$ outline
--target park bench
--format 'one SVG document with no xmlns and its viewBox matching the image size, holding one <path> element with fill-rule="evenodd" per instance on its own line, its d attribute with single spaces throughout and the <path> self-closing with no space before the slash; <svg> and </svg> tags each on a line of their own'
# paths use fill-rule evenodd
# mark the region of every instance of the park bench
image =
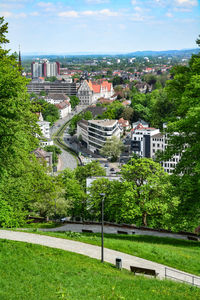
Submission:
<svg viewBox="0 0 200 300">
<path fill-rule="evenodd" d="M 120 234 L 128 234 L 128 232 L 126 231 L 122 231 L 118 230 L 117 233 Z"/>
<path fill-rule="evenodd" d="M 91 230 L 86 229 L 82 229 L 82 233 L 93 233 L 93 231 Z"/>
<path fill-rule="evenodd" d="M 192 236 L 188 236 L 188 238 L 187 236 L 188 240 L 197 241 L 199 241 L 198 237 Z"/>
<path fill-rule="evenodd" d="M 143 268 L 139 267 L 131 266 L 130 267 L 131 272 L 133 272 L 135 276 L 135 273 L 139 273 L 147 275 L 150 275 L 155 277 L 160 273 L 156 273 L 156 271 L 152 269 Z"/>
</svg>

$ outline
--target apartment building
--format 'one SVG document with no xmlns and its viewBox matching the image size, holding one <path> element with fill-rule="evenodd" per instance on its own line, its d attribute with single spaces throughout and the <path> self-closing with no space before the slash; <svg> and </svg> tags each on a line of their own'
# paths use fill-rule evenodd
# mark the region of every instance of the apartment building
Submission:
<svg viewBox="0 0 200 300">
<path fill-rule="evenodd" d="M 151 136 L 159 133 L 159 129 L 148 127 L 144 127 L 140 122 L 136 127 L 131 130 L 131 147 L 132 151 L 140 157 L 151 157 Z"/>
<path fill-rule="evenodd" d="M 151 158 L 154 159 L 156 155 L 156 152 L 159 151 L 161 152 L 165 150 L 167 146 L 168 140 L 167 135 L 166 135 L 159 133 L 158 134 L 152 135 L 151 138 Z M 170 174 L 172 174 L 176 166 L 180 159 L 180 155 L 178 154 L 174 156 L 169 160 L 167 161 L 162 161 L 161 164 L 166 172 Z"/>
<path fill-rule="evenodd" d="M 95 153 L 99 153 L 99 151 L 105 143 L 107 139 L 113 137 L 111 136 L 116 136 L 120 138 L 121 131 L 118 122 L 118 120 L 91 120 L 87 121 L 83 120 L 79 122 L 78 121 L 77 130 L 77 134 L 78 138 L 81 135 L 83 142 L 87 143 L 87 148 L 91 151 Z"/>
<path fill-rule="evenodd" d="M 60 63 L 58 62 L 50 62 L 46 59 L 41 59 L 43 60 L 40 60 L 32 62 L 31 67 L 32 78 L 45 77 L 50 77 L 60 75 Z"/>
</svg>

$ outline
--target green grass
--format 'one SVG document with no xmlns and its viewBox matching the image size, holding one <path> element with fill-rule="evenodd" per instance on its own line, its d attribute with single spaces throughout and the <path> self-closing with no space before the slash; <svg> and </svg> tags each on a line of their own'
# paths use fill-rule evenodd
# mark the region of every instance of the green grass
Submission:
<svg viewBox="0 0 200 300">
<path fill-rule="evenodd" d="M 199 288 L 173 282 L 167 280 L 149 279 L 142 276 L 135 276 L 131 273 L 125 270 L 119 271 L 109 264 L 103 264 L 96 260 L 76 254 L 57 249 L 36 245 L 19 242 L 0 240 L 0 300 L 54 300 L 58 299 L 79 300 L 85 299 L 90 300 L 102 299 L 103 300 L 175 300 L 196 300 L 200 299 L 200 290 Z"/>
<path fill-rule="evenodd" d="M 198 275 L 200 275 L 200 265 L 199 261 L 200 253 L 200 244 L 197 242 L 168 238 L 164 238 L 152 236 L 142 236 L 136 235 L 130 236 L 124 235 L 108 234 L 104 234 L 104 246 L 108 248 L 126 253 L 146 259 L 163 264 L 167 265 L 167 266 L 176 268 L 180 270 Z M 36 233 L 62 238 L 70 239 L 79 241 L 95 245 L 101 245 L 101 234 L 95 234 L 62 232 L 38 232 Z"/>
</svg>

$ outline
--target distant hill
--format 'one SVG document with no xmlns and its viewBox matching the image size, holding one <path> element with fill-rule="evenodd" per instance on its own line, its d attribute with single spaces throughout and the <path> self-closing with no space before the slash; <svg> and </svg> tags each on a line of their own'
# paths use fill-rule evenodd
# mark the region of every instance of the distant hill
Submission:
<svg viewBox="0 0 200 300">
<path fill-rule="evenodd" d="M 107 57 L 131 57 L 136 56 L 140 57 L 151 56 L 169 56 L 167 57 L 182 56 L 189 57 L 193 54 L 196 54 L 200 52 L 200 48 L 195 48 L 193 49 L 172 50 L 158 51 L 153 51 L 149 50 L 143 51 L 139 51 L 128 53 L 91 53 L 87 52 L 71 53 L 43 53 L 39 52 L 31 53 L 24 53 L 23 55 L 23 59 L 47 58 L 51 59 L 52 58 L 53 59 L 61 57 L 82 57 L 86 58 Z"/>
<path fill-rule="evenodd" d="M 150 51 L 152 50 L 146 51 L 138 51 L 126 54 L 126 56 L 185 56 L 183 55 L 189 56 L 193 54 L 196 54 L 200 52 L 200 50 L 199 48 L 195 48 L 193 49 L 189 49 L 175 50 L 157 51 Z"/>
</svg>

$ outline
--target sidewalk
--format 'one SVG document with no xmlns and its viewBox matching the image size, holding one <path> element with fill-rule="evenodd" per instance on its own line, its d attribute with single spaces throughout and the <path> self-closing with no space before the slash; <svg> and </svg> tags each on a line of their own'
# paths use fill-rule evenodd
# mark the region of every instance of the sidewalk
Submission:
<svg viewBox="0 0 200 300">
<path fill-rule="evenodd" d="M 4 230 L 0 230 L 0 239 L 6 239 L 16 241 L 26 242 L 50 247 L 60 249 L 67 251 L 73 252 L 88 256 L 100 260 L 101 256 L 101 247 L 87 244 L 75 241 L 45 236 L 29 233 L 20 232 Z M 142 267 L 156 270 L 156 272 L 160 274 L 157 276 L 161 279 L 165 279 L 165 265 L 163 265 L 134 256 L 130 255 L 117 251 L 112 250 L 105 248 L 104 251 L 104 260 L 112 264 L 115 264 L 115 259 L 119 256 L 122 260 L 122 267 L 129 270 L 131 265 L 139 267 Z M 170 268 L 170 275 L 175 277 L 181 281 L 185 281 L 192 284 L 192 278 L 188 276 L 194 276 L 191 274 L 184 272 L 179 273 L 179 270 L 173 269 L 175 268 Z M 200 277 L 195 276 L 195 284 L 200 286 Z"/>
</svg>

